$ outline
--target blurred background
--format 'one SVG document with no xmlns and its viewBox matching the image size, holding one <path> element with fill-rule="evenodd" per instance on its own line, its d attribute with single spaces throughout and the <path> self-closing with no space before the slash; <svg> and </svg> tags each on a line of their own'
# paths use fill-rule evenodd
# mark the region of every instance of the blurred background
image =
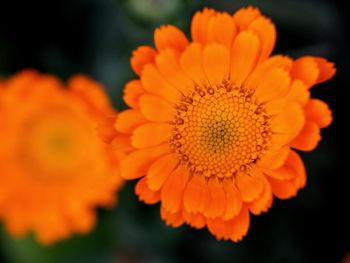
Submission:
<svg viewBox="0 0 350 263">
<path fill-rule="evenodd" d="M 0 76 L 5 77 L 25 68 L 35 68 L 43 72 L 53 73 L 64 79 L 75 73 L 87 73 L 105 85 L 116 107 L 121 110 L 125 107 L 121 98 L 123 84 L 135 77 L 130 68 L 129 61 L 132 50 L 142 44 L 152 44 L 153 31 L 157 26 L 168 23 L 177 25 L 188 34 L 191 16 L 197 10 L 207 6 L 232 12 L 243 6 L 252 5 L 258 7 L 277 24 L 278 38 L 275 53 L 287 54 L 293 57 L 309 54 L 323 56 L 335 62 L 338 69 L 336 77 L 314 89 L 313 96 L 323 99 L 329 103 L 334 112 L 334 123 L 322 132 L 323 140 L 316 151 L 303 155 L 308 174 L 308 185 L 296 197 L 287 201 L 276 201 L 268 213 L 251 219 L 251 227 L 247 237 L 238 244 L 216 240 L 205 230 L 198 231 L 185 226 L 175 229 L 166 227 L 159 217 L 159 206 L 148 206 L 138 202 L 133 193 L 134 182 L 128 182 L 120 193 L 118 206 L 110 211 L 99 211 L 99 220 L 96 229 L 87 236 L 75 236 L 71 239 L 50 247 L 42 247 L 31 237 L 15 240 L 5 234 L 1 225 L 0 250 L 0 262 L 18 263 L 35 262 L 107 262 L 137 263 L 148 262 L 284 262 L 288 263 L 325 262 L 345 262 L 346 255 L 350 253 L 350 208 L 349 185 L 347 124 L 349 120 L 347 96 L 350 81 L 349 28 L 348 8 L 345 1 L 319 0 L 215 0 L 210 1 L 186 0 L 71 0 L 32 1 L 6 0 L 1 2 L 0 27 Z"/>
</svg>

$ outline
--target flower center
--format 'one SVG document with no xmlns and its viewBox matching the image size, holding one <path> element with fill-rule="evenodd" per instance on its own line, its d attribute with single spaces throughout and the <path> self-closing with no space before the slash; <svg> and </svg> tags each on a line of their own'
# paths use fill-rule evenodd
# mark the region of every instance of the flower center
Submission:
<svg viewBox="0 0 350 263">
<path fill-rule="evenodd" d="M 73 170 L 82 163 L 87 153 L 86 146 L 88 143 L 86 128 L 71 115 L 66 112 L 54 112 L 52 113 L 48 113 L 38 116 L 29 123 L 24 137 L 25 145 L 26 145 L 24 155 L 25 160 L 29 165 L 45 174 L 54 174 L 61 175 Z"/>
<path fill-rule="evenodd" d="M 229 81 L 223 81 L 222 84 L 215 86 L 196 86 L 191 94 L 183 98 L 182 102 L 177 105 L 177 111 L 176 116 L 173 122 L 174 131 L 174 135 L 170 140 L 170 144 L 172 148 L 177 154 L 183 164 L 187 165 L 192 173 L 198 173 L 206 175 L 204 176 L 230 177 L 234 176 L 238 170 L 244 170 L 257 161 L 265 152 L 270 140 L 270 119 L 265 110 L 264 106 L 256 101 L 253 92 L 242 87 L 236 86 Z"/>
</svg>

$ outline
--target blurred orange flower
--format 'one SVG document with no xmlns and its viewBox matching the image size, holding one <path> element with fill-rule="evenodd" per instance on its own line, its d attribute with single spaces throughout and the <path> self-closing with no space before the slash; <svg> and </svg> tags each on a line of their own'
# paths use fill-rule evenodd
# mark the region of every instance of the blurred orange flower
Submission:
<svg viewBox="0 0 350 263">
<path fill-rule="evenodd" d="M 95 210 L 96 206 L 112 206 L 115 201 L 115 192 L 121 185 L 122 181 L 120 177 L 119 160 L 124 152 L 112 151 L 110 146 L 101 141 L 98 135 L 98 123 L 108 116 L 114 119 L 116 115 L 101 85 L 86 77 L 77 75 L 71 78 L 66 87 L 53 76 L 41 74 L 34 71 L 26 70 L 4 81 L 1 88 L 0 109 L 0 218 L 5 224 L 8 231 L 15 236 L 21 236 L 33 230 L 40 242 L 47 244 L 66 238 L 74 232 L 86 233 L 92 229 L 95 224 L 96 216 Z M 114 132 L 113 137 L 119 137 Z"/>
<path fill-rule="evenodd" d="M 333 119 L 326 103 L 316 99 L 310 99 L 310 88 L 316 84 L 327 80 L 335 74 L 334 65 L 322 58 L 312 57 L 303 57 L 294 61 L 286 56 L 270 56 L 275 44 L 276 32 L 274 24 L 257 9 L 249 7 L 241 9 L 232 15 L 208 9 L 195 13 L 191 26 L 192 42 L 176 27 L 169 25 L 158 28 L 154 33 L 155 48 L 142 46 L 135 51 L 131 60 L 132 69 L 140 76 L 126 85 L 124 99 L 131 108 L 119 114 L 114 126 L 117 131 L 129 135 L 134 151 L 121 161 L 122 176 L 126 179 L 134 179 L 142 177 L 136 185 L 136 193 L 143 202 L 150 204 L 161 202 L 161 215 L 168 225 L 176 227 L 184 223 L 196 228 L 207 227 L 216 238 L 238 241 L 249 231 L 249 213 L 258 215 L 271 207 L 274 195 L 282 200 L 292 197 L 306 184 L 305 168 L 299 155 L 291 148 L 307 151 L 314 149 L 320 140 L 320 129 L 329 125 Z"/>
<path fill-rule="evenodd" d="M 340 263 L 350 263 L 350 252 L 349 252 L 341 259 Z"/>
</svg>

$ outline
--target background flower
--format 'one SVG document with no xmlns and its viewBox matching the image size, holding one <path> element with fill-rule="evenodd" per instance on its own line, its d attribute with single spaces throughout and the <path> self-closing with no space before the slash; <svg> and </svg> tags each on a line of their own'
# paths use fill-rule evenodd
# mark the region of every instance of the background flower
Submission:
<svg viewBox="0 0 350 263">
<path fill-rule="evenodd" d="M 294 58 L 307 54 L 326 57 L 337 64 L 338 71 L 336 77 L 312 90 L 312 96 L 328 101 L 334 113 L 334 123 L 322 132 L 322 141 L 316 151 L 303 155 L 308 175 L 308 185 L 313 185 L 302 190 L 297 197 L 286 202 L 276 201 L 271 211 L 253 220 L 249 235 L 241 243 L 233 245 L 229 242 L 218 242 L 205 231 L 194 231 L 188 227 L 173 229 L 165 226 L 159 217 L 159 208 L 138 203 L 133 191 L 134 184 L 129 182 L 121 192 L 117 209 L 107 213 L 100 210 L 97 228 L 84 238 L 78 237 L 44 250 L 30 239 L 15 241 L 3 234 L 1 244 L 3 262 L 74 262 L 78 260 L 92 262 L 107 262 L 132 260 L 137 261 L 184 262 L 192 260 L 198 262 L 258 262 L 337 262 L 348 250 L 349 216 L 344 212 L 348 202 L 348 185 L 346 181 L 348 137 L 344 123 L 348 116 L 346 91 L 349 81 L 349 38 L 348 29 L 349 19 L 345 2 L 324 0 L 258 0 L 248 1 L 206 0 L 202 1 L 180 0 L 180 4 L 164 18 L 154 14 L 150 16 L 140 15 L 126 0 L 102 1 L 98 0 L 28 1 L 14 1 L 6 1 L 1 8 L 5 10 L 0 17 L 0 71 L 2 76 L 10 75 L 23 68 L 31 67 L 56 74 L 65 79 L 77 72 L 87 73 L 105 85 L 119 110 L 126 107 L 122 101 L 122 90 L 124 83 L 136 77 L 128 64 L 131 53 L 140 43 L 152 44 L 154 28 L 162 24 L 173 24 L 188 32 L 190 20 L 195 11 L 207 6 L 224 11 L 233 12 L 242 6 L 253 5 L 258 7 L 278 25 L 277 30 L 278 40 L 275 53 L 289 54 Z M 157 2 L 150 0 L 150 4 Z"/>
<path fill-rule="evenodd" d="M 116 200 L 116 191 L 121 185 L 122 181 L 120 177 L 119 160 L 123 155 L 122 151 L 112 151 L 111 147 L 101 141 L 97 131 L 99 122 L 108 116 L 115 116 L 116 112 L 112 108 L 101 85 L 84 76 L 75 76 L 70 79 L 66 88 L 59 80 L 52 76 L 38 73 L 27 69 L 2 82 L 0 102 L 0 140 L 2 146 L 0 150 L 0 218 L 9 233 L 18 237 L 33 232 L 41 243 L 50 244 L 59 240 L 68 238 L 73 233 L 87 233 L 96 225 L 96 216 L 95 209 L 99 206 L 109 207 L 113 206 Z"/>
</svg>

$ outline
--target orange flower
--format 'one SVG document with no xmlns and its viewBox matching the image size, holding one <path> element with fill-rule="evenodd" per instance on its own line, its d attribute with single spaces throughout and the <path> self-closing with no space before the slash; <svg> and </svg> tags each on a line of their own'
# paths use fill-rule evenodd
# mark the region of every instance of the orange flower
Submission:
<svg viewBox="0 0 350 263">
<path fill-rule="evenodd" d="M 101 85 L 84 76 L 75 76 L 70 79 L 66 89 L 55 77 L 40 74 L 34 71 L 24 71 L 2 83 L 0 103 L 0 182 L 0 216 L 9 232 L 16 236 L 24 235 L 29 231 L 33 231 L 41 243 L 46 244 L 66 238 L 74 232 L 85 233 L 91 230 L 95 224 L 96 219 L 95 206 L 111 206 L 115 201 L 115 192 L 121 185 L 122 181 L 120 177 L 119 160 L 123 153 L 119 152 L 114 153 L 109 146 L 101 141 L 97 133 L 97 123 L 107 116 L 116 116 L 107 97 Z M 115 131 L 113 136 L 117 137 Z"/>
<path fill-rule="evenodd" d="M 184 223 L 196 228 L 206 227 L 219 239 L 241 240 L 249 229 L 249 214 L 258 215 L 271 207 L 274 195 L 279 198 L 286 199 L 296 195 L 297 191 L 306 184 L 305 168 L 299 156 L 292 148 L 299 150 L 313 150 L 320 139 L 320 129 L 329 125 L 332 119 L 330 111 L 325 103 L 316 99 L 310 99 L 310 88 L 314 85 L 327 80 L 335 74 L 334 65 L 321 58 L 303 57 L 294 61 L 286 56 L 270 56 L 276 40 L 275 25 L 257 9 L 249 7 L 241 9 L 233 15 L 208 9 L 196 13 L 192 21 L 192 42 L 177 28 L 169 25 L 161 27 L 154 32 L 155 48 L 142 46 L 135 51 L 131 60 L 132 69 L 141 77 L 126 84 L 124 100 L 132 108 L 120 113 L 114 125 L 117 131 L 127 134 L 134 149 L 121 163 L 122 175 L 125 179 L 134 179 L 142 177 L 136 185 L 136 193 L 143 202 L 150 204 L 161 202 L 161 215 L 168 225 L 176 227 Z"/>
</svg>

